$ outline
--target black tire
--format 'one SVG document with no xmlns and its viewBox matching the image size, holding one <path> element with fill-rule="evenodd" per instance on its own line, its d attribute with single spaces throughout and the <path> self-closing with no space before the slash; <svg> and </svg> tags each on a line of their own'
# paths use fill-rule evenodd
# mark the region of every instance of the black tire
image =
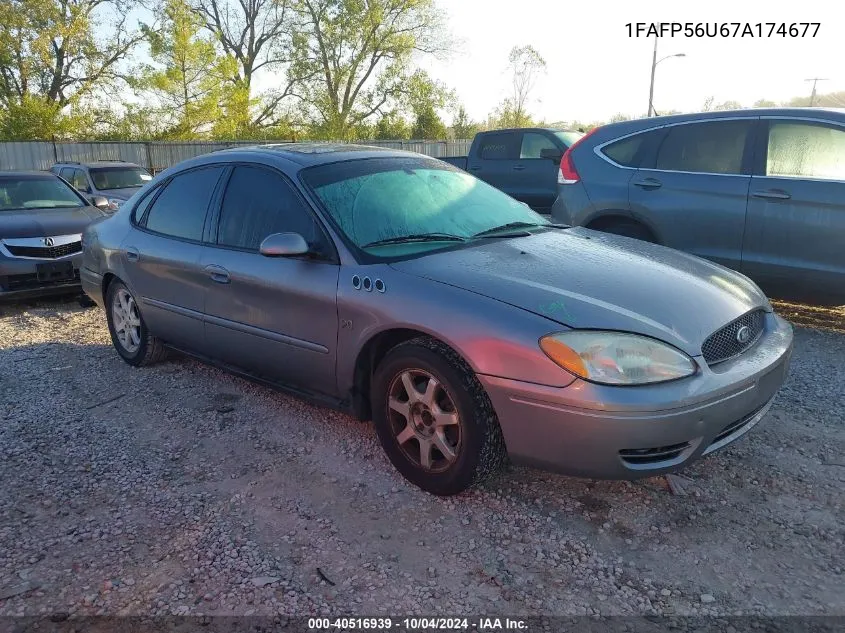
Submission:
<svg viewBox="0 0 845 633">
<path fill-rule="evenodd" d="M 433 339 L 421 337 L 403 343 L 393 348 L 378 365 L 372 380 L 371 397 L 374 423 L 382 446 L 391 462 L 406 479 L 427 492 L 442 496 L 455 495 L 486 480 L 498 472 L 507 461 L 506 449 L 497 417 L 490 400 L 474 373 L 464 360 L 451 348 Z M 450 411 L 458 414 L 460 439 L 453 461 L 438 472 L 427 470 L 408 456 L 397 438 L 397 413 L 391 411 L 389 403 L 392 387 L 408 371 L 421 371 L 429 374 L 438 381 L 449 404 L 454 403 Z M 421 454 L 420 441 L 412 437 L 410 446 L 415 442 L 417 449 Z M 410 418 L 406 418 L 409 428 L 411 424 Z"/>
<path fill-rule="evenodd" d="M 646 227 L 636 222 L 618 221 L 598 226 L 597 225 L 596 229 L 604 232 L 636 239 L 643 241 L 654 243 L 655 239 L 651 232 Z"/>
<path fill-rule="evenodd" d="M 131 297 L 131 293 L 123 282 L 116 280 L 108 285 L 105 304 L 108 326 L 113 345 L 123 360 L 133 366 L 139 367 L 153 364 L 163 360 L 168 356 L 168 351 L 161 340 L 151 334 L 147 328 L 136 302 L 136 308 L 140 325 L 140 334 L 137 349 L 127 349 L 121 341 L 116 330 L 115 317 L 113 310 L 115 299 L 121 291 L 127 293 Z"/>
</svg>

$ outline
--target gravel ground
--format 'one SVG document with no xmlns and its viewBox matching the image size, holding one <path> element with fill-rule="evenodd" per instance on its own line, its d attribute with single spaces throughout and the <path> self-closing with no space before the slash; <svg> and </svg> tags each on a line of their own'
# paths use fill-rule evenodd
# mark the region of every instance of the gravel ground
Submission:
<svg viewBox="0 0 845 633">
<path fill-rule="evenodd" d="M 478 490 L 444 501 L 407 485 L 385 459 L 370 426 L 182 358 L 140 371 L 124 364 L 111 347 L 102 311 L 53 301 L 3 310 L 0 322 L 0 615 L 82 614 L 335 614 L 679 614 L 845 615 L 843 520 L 845 468 L 845 312 L 830 310 L 819 320 L 813 309 L 778 303 L 785 316 L 827 329 L 797 328 L 793 372 L 766 420 L 741 441 L 684 471 L 673 491 L 665 477 L 633 483 L 573 479 L 522 468 L 513 469 Z"/>
</svg>

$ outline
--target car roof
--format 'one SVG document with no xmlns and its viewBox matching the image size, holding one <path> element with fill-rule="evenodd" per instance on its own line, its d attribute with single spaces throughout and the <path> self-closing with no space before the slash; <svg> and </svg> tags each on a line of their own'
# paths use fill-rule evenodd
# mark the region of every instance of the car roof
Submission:
<svg viewBox="0 0 845 633">
<path fill-rule="evenodd" d="M 60 161 L 54 164 L 54 166 L 69 166 L 95 168 L 98 167 L 112 167 L 116 166 L 135 167 L 141 167 L 135 163 L 118 160 L 99 160 L 97 161 L 90 161 L 86 162 L 76 161 Z"/>
<path fill-rule="evenodd" d="M 0 171 L 0 177 L 6 177 L 24 179 L 54 179 L 58 177 L 56 175 L 48 171 L 22 170 L 11 170 L 7 171 Z"/>
<path fill-rule="evenodd" d="M 526 127 L 522 128 L 506 128 L 490 130 L 485 130 L 479 134 L 488 134 L 516 132 L 535 132 L 539 131 L 546 132 L 578 132 L 577 130 L 560 127 Z"/>
<path fill-rule="evenodd" d="M 273 157 L 280 157 L 302 166 L 310 166 L 344 161 L 354 159 L 398 157 L 407 158 L 425 156 L 412 152 L 375 146 L 338 143 L 278 143 L 233 148 L 212 152 L 212 156 L 223 156 L 230 155 L 233 160 L 245 155 L 253 154 L 262 154 Z"/>
<path fill-rule="evenodd" d="M 751 108 L 700 112 L 676 114 L 629 120 L 607 124 L 597 129 L 629 129 L 633 132 L 675 123 L 739 117 L 766 117 L 779 116 L 805 118 L 823 118 L 831 115 L 836 120 L 845 121 L 845 108 L 797 107 L 782 107 L 778 108 Z"/>
</svg>

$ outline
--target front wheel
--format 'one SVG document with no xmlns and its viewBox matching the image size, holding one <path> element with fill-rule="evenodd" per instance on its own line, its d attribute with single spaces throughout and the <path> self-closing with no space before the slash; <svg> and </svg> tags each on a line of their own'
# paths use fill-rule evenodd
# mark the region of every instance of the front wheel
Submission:
<svg viewBox="0 0 845 633">
<path fill-rule="evenodd" d="M 432 339 L 418 338 L 399 345 L 389 352 L 376 369 L 372 385 L 373 418 L 380 441 L 389 459 L 401 474 L 412 483 L 431 493 L 444 496 L 457 494 L 495 474 L 506 461 L 506 450 L 497 418 L 489 398 L 471 369 L 452 349 Z"/>
<path fill-rule="evenodd" d="M 162 341 L 152 335 L 147 328 L 134 297 L 124 283 L 116 280 L 109 285 L 106 295 L 106 310 L 108 326 L 113 344 L 120 356 L 129 364 L 135 366 L 145 366 L 162 360 L 167 356 L 167 351 Z"/>
</svg>

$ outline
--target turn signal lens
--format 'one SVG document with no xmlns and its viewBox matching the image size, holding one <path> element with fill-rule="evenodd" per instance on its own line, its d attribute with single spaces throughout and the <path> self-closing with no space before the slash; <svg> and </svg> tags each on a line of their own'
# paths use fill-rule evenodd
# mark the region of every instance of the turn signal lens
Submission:
<svg viewBox="0 0 845 633">
<path fill-rule="evenodd" d="M 539 343 L 541 348 L 550 359 L 564 369 L 579 377 L 592 382 L 611 385 L 637 385 L 658 383 L 678 379 L 694 374 L 696 370 L 695 362 L 688 356 L 675 348 L 654 339 L 633 334 L 602 331 L 571 331 L 544 336 Z"/>
</svg>

